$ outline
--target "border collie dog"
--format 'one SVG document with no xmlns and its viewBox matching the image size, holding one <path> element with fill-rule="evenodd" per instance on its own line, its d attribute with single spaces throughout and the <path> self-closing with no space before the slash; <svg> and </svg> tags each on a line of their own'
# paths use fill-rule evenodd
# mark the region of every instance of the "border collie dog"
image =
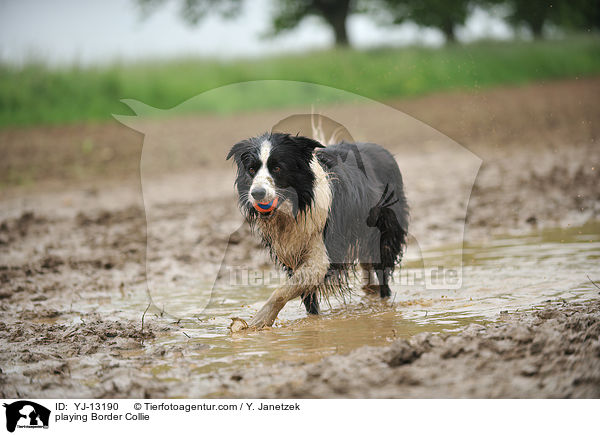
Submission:
<svg viewBox="0 0 600 435">
<path fill-rule="evenodd" d="M 259 234 L 272 256 L 288 273 L 287 282 L 273 293 L 247 326 L 257 329 L 272 325 L 280 311 L 288 301 L 300 296 L 309 314 L 319 314 L 319 297 L 326 297 L 350 291 L 349 276 L 359 264 L 365 281 L 377 277 L 378 284 L 367 287 L 378 290 L 382 299 L 390 296 L 389 279 L 396 265 L 400 262 L 405 247 L 408 227 L 408 206 L 405 198 L 401 173 L 393 156 L 381 146 L 369 143 L 340 143 L 325 147 L 313 139 L 281 133 L 266 133 L 260 136 L 243 140 L 232 147 L 226 159 L 234 158 L 237 168 L 237 178 L 235 182 L 239 197 L 239 207 L 245 218 Z"/>
</svg>

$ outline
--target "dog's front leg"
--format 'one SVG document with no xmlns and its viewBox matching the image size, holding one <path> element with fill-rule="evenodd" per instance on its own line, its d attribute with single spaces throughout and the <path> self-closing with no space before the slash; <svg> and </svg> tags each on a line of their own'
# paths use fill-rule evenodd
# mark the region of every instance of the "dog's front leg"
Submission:
<svg viewBox="0 0 600 435">
<path fill-rule="evenodd" d="M 294 271 L 292 275 L 287 281 L 285 285 L 274 291 L 265 304 L 253 318 L 249 324 L 249 327 L 259 329 L 273 324 L 278 314 L 288 301 L 300 296 L 304 293 L 309 293 L 315 290 L 324 280 L 329 267 L 329 261 L 323 243 L 319 240 L 300 266 Z"/>
<path fill-rule="evenodd" d="M 259 329 L 269 326 L 273 324 L 278 314 L 288 301 L 301 295 L 302 289 L 295 285 L 290 283 L 274 291 L 263 306 L 251 320 L 248 325 L 250 328 Z"/>
</svg>

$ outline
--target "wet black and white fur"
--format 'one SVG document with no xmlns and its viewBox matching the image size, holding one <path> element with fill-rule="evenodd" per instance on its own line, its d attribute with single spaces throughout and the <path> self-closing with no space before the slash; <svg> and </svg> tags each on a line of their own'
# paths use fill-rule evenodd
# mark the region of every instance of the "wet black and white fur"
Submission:
<svg viewBox="0 0 600 435">
<path fill-rule="evenodd" d="M 274 292 L 248 325 L 257 328 L 272 325 L 280 311 L 288 301 L 301 296 L 309 314 L 319 314 L 319 297 L 343 293 L 350 289 L 348 277 L 358 263 L 362 267 L 364 280 L 369 280 L 375 272 L 379 285 L 375 287 L 383 298 L 390 296 L 388 281 L 395 266 L 400 262 L 405 246 L 408 227 L 408 210 L 400 171 L 392 155 L 382 147 L 369 143 L 341 143 L 324 147 L 318 142 L 309 138 L 280 133 L 266 133 L 260 136 L 241 141 L 233 146 L 226 159 L 233 157 L 238 168 L 236 183 L 241 211 L 247 220 L 259 233 L 272 255 L 288 272 L 288 281 Z M 267 214 L 261 214 L 254 209 L 253 204 L 269 202 L 276 197 L 279 201 L 276 209 Z"/>
</svg>

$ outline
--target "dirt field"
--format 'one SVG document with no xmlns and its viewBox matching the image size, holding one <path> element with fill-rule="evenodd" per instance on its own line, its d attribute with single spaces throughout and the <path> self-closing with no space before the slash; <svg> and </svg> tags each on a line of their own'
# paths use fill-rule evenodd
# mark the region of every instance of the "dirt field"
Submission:
<svg viewBox="0 0 600 435">
<path fill-rule="evenodd" d="M 336 355 L 315 363 L 288 363 L 233 372 L 226 367 L 197 383 L 193 355 L 203 350 L 204 343 L 163 345 L 160 338 L 179 330 L 180 324 L 150 309 L 142 328 L 140 304 L 120 305 L 116 301 L 142 301 L 146 292 L 146 263 L 159 270 L 192 270 L 208 278 L 218 270 L 232 228 L 240 222 L 232 186 L 234 169 L 224 159 L 228 147 L 243 136 L 269 129 L 278 113 L 267 112 L 230 118 L 202 117 L 156 121 L 145 126 L 175 141 L 173 158 L 150 161 L 144 201 L 153 203 L 152 221 L 161 230 L 151 234 L 153 250 L 146 252 L 146 218 L 139 174 L 139 159 L 144 136 L 115 122 L 99 125 L 0 130 L 1 174 L 0 209 L 0 370 L 1 397 L 162 397 L 185 396 L 353 397 L 600 397 L 600 324 L 598 299 L 582 303 L 549 302 L 540 312 L 503 314 L 490 326 L 473 325 L 452 336 L 427 333 L 376 348 L 361 348 L 348 355 Z M 575 226 L 600 219 L 600 106 L 600 78 L 495 90 L 477 94 L 445 94 L 390 104 L 436 129 L 478 155 L 483 161 L 468 203 L 465 240 L 485 243 L 494 233 L 523 233 L 535 228 Z M 427 235 L 418 240 L 419 246 L 435 246 L 447 241 L 464 218 L 456 202 L 457 193 L 470 189 L 469 180 L 457 178 L 418 178 L 426 167 L 460 168 L 462 159 L 450 153 L 437 163 L 425 148 L 407 146 L 385 130 L 361 132 L 395 152 L 407 180 L 407 195 L 412 211 L 411 232 Z M 230 244 L 233 256 L 253 268 L 271 267 L 256 241 L 243 227 Z M 156 358 L 169 361 L 180 384 L 160 381 Z M 198 128 L 215 144 L 207 152 L 192 152 Z M 331 112 L 342 117 L 354 113 L 355 107 L 339 107 Z M 419 132 L 406 131 L 407 142 L 420 142 Z M 590 270 L 591 279 L 598 280 L 597 271 Z"/>
</svg>

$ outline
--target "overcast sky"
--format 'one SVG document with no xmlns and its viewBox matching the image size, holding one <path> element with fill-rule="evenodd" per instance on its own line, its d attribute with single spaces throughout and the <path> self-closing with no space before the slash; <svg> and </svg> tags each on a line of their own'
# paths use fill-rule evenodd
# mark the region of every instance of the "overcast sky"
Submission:
<svg viewBox="0 0 600 435">
<path fill-rule="evenodd" d="M 242 15 L 233 20 L 224 20 L 219 17 L 208 17 L 195 27 L 189 27 L 179 18 L 177 6 L 179 2 L 172 2 L 143 20 L 135 0 L 99 0 L 95 1 L 73 0 L 0 0 L 0 60 L 17 64 L 32 59 L 41 59 L 51 64 L 77 63 L 87 65 L 114 61 L 185 56 L 189 55 L 220 58 L 253 57 L 261 55 L 328 47 L 333 42 L 333 36 L 329 29 L 316 18 L 306 20 L 298 29 L 275 39 L 265 39 L 260 36 L 268 29 L 271 0 L 255 0 L 247 3 Z M 439 46 L 444 38 L 436 30 L 420 29 L 411 24 L 382 29 L 366 16 L 352 16 L 348 22 L 350 38 L 355 47 L 366 47 L 387 44 L 404 44 L 417 43 Z M 503 22 L 479 11 L 458 34 L 467 40 L 483 36 L 510 37 L 510 30 Z"/>
</svg>

